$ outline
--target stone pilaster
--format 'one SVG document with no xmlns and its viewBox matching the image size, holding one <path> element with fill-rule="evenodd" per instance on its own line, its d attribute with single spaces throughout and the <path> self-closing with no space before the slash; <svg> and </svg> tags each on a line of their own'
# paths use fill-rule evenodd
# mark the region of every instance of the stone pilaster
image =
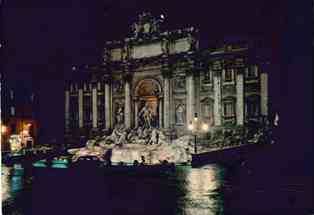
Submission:
<svg viewBox="0 0 314 215">
<path fill-rule="evenodd" d="M 162 112 L 163 106 L 162 99 L 159 99 L 159 128 L 162 128 L 163 126 L 163 115 L 162 117 L 163 110 Z"/>
<path fill-rule="evenodd" d="M 111 104 L 111 85 L 110 81 L 105 81 L 104 85 L 105 95 L 104 94 L 105 102 L 105 129 L 110 129 L 112 124 L 111 121 L 111 109 L 112 111 Z"/>
<path fill-rule="evenodd" d="M 134 101 L 134 123 L 135 127 L 138 127 L 138 101 L 136 98 Z"/>
<path fill-rule="evenodd" d="M 261 92 L 261 102 L 260 100 L 261 106 L 261 112 L 262 116 L 267 116 L 268 114 L 268 74 L 266 72 L 262 71 L 261 72 L 260 76 Z"/>
<path fill-rule="evenodd" d="M 170 102 L 171 96 L 171 88 L 170 90 L 171 83 L 171 79 L 172 75 L 169 64 L 167 56 L 166 55 L 164 59 L 162 59 L 162 74 L 164 83 L 164 87 L 163 106 L 163 120 L 164 118 L 163 124 L 163 128 L 168 129 L 170 129 L 171 125 L 171 111 L 170 107 L 171 101 Z"/>
<path fill-rule="evenodd" d="M 93 128 L 97 128 L 97 84 L 95 83 L 93 83 L 92 88 L 92 116 L 93 114 L 92 120 Z"/>
<path fill-rule="evenodd" d="M 195 75 L 194 78 L 195 94 L 195 107 L 194 111 L 197 113 L 199 113 L 198 116 L 201 116 L 200 105 L 200 74 L 199 70 L 197 70 Z"/>
<path fill-rule="evenodd" d="M 243 69 L 237 69 L 236 74 L 236 92 L 237 96 L 236 105 L 236 117 L 237 125 L 243 125 L 244 123 L 244 74 Z M 247 67 L 246 70 L 248 69 Z"/>
<path fill-rule="evenodd" d="M 79 108 L 78 106 L 79 116 L 79 128 L 83 128 L 83 90 L 81 87 L 78 91 L 78 104 Z"/>
<path fill-rule="evenodd" d="M 164 127 L 165 129 L 169 129 L 170 127 L 170 78 L 166 76 L 165 78 L 164 76 Z"/>
<path fill-rule="evenodd" d="M 221 74 L 222 72 L 218 70 L 213 72 L 214 73 L 213 77 L 214 91 L 214 98 L 215 96 L 214 105 L 214 125 L 216 126 L 220 126 L 222 122 L 221 117 L 222 117 L 221 110 L 222 107 L 221 102 Z"/>
<path fill-rule="evenodd" d="M 187 124 L 189 124 L 193 119 L 195 111 L 195 89 L 193 73 L 190 70 L 187 74 L 186 78 L 187 96 L 187 102 L 186 100 L 187 105 L 187 109 L 186 114 L 187 114 L 186 118 L 187 120 Z"/>
<path fill-rule="evenodd" d="M 65 126 L 66 132 L 69 128 L 69 112 L 70 94 L 69 90 L 66 90 L 65 93 Z"/>
<path fill-rule="evenodd" d="M 128 76 L 124 77 L 125 83 L 125 99 L 124 114 L 125 120 L 124 120 L 126 129 L 131 127 L 131 88 L 130 84 L 131 80 L 131 76 L 130 75 L 126 75 Z"/>
</svg>

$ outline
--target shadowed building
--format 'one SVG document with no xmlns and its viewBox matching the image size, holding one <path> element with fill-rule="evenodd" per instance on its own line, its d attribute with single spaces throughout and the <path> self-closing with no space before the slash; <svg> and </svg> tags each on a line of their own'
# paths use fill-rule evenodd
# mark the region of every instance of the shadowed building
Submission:
<svg viewBox="0 0 314 215">
<path fill-rule="evenodd" d="M 2 140 L 1 146 L 3 151 L 14 150 L 18 150 L 24 148 L 29 148 L 33 147 L 37 140 L 38 122 L 36 113 L 37 103 L 37 99 L 33 90 L 22 81 L 11 80 L 5 79 L 3 82 L 1 92 L 1 113 L 2 123 L 1 127 L 2 133 Z"/>
<path fill-rule="evenodd" d="M 201 122 L 205 122 L 212 128 L 230 126 L 243 126 L 250 118 L 261 122 L 268 116 L 268 74 L 250 54 L 251 45 L 244 42 L 234 42 L 226 43 L 220 47 L 200 49 L 199 30 L 192 27 L 171 31 L 160 31 L 164 17 L 156 18 L 149 13 L 142 13 L 131 27 L 132 35 L 120 41 L 108 41 L 104 48 L 102 65 L 79 68 L 73 67 L 73 77 L 67 81 L 65 92 L 65 117 L 66 137 L 87 135 L 90 131 L 111 130 L 118 125 L 128 128 L 132 128 L 149 126 L 163 129 L 166 133 L 170 131 L 180 135 L 188 132 L 188 126 L 193 120 L 196 112 Z"/>
</svg>

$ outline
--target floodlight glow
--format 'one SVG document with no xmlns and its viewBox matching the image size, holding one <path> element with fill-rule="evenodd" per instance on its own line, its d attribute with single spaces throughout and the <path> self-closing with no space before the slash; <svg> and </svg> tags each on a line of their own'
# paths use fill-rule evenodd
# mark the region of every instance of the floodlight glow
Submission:
<svg viewBox="0 0 314 215">
<path fill-rule="evenodd" d="M 202 126 L 202 130 L 204 131 L 208 131 L 209 126 L 207 125 L 209 124 L 204 123 Z"/>
<path fill-rule="evenodd" d="M 193 130 L 194 128 L 194 126 L 191 122 L 188 126 L 188 127 L 189 130 Z"/>
<path fill-rule="evenodd" d="M 7 127 L 4 125 L 2 125 L 1 128 L 1 133 L 4 134 L 7 132 Z"/>
</svg>

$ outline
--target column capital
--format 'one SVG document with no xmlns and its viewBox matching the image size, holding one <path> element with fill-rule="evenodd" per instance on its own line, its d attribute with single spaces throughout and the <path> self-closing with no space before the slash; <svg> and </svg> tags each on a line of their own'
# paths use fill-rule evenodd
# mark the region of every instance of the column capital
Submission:
<svg viewBox="0 0 314 215">
<path fill-rule="evenodd" d="M 237 67 L 233 69 L 235 70 L 237 75 L 240 75 L 241 73 L 241 75 L 245 73 L 245 70 L 248 68 L 246 67 Z"/>
<path fill-rule="evenodd" d="M 163 77 L 166 78 L 171 78 L 173 74 L 172 75 L 172 71 L 169 65 L 167 64 L 169 63 L 162 65 L 161 72 Z"/>
<path fill-rule="evenodd" d="M 98 88 L 97 87 L 98 82 L 93 80 L 91 82 L 93 90 L 94 88 Z"/>
<path fill-rule="evenodd" d="M 102 81 L 106 84 L 110 84 L 112 82 L 112 78 L 111 75 L 103 75 L 102 77 Z"/>
<path fill-rule="evenodd" d="M 221 71 L 223 68 L 223 64 L 224 66 L 223 60 L 219 60 L 221 59 L 212 61 L 212 70 L 215 71 Z"/>
<path fill-rule="evenodd" d="M 222 74 L 222 70 L 213 70 L 213 75 L 216 76 L 221 76 Z"/>
<path fill-rule="evenodd" d="M 132 81 L 133 75 L 131 72 L 128 72 L 122 75 L 124 76 L 122 77 L 124 81 L 130 83 Z"/>
<path fill-rule="evenodd" d="M 77 82 L 78 90 L 83 89 L 84 85 L 85 82 L 86 84 L 86 81 L 84 80 L 80 80 Z"/>
<path fill-rule="evenodd" d="M 245 65 L 247 65 L 247 61 L 246 59 L 242 57 L 239 57 L 235 59 L 234 58 L 232 67 L 236 69 L 241 69 L 245 68 Z"/>
</svg>

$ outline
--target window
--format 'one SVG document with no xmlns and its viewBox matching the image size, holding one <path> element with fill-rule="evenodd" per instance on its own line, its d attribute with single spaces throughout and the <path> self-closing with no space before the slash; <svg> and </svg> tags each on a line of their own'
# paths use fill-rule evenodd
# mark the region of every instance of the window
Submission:
<svg viewBox="0 0 314 215">
<path fill-rule="evenodd" d="M 11 106 L 10 110 L 11 116 L 15 116 L 15 107 L 13 106 Z"/>
<path fill-rule="evenodd" d="M 236 114 L 235 113 L 234 101 L 230 101 L 232 100 L 228 101 L 225 101 L 224 104 L 224 116 L 227 117 L 232 117 Z"/>
<path fill-rule="evenodd" d="M 249 118 L 252 117 L 257 117 L 259 114 L 259 100 L 255 100 L 257 99 L 253 100 L 248 100 L 246 109 L 246 113 Z"/>
<path fill-rule="evenodd" d="M 252 65 L 254 66 L 250 66 L 247 71 L 246 74 L 246 78 L 249 79 L 253 79 L 258 77 L 258 69 L 256 65 Z"/>
<path fill-rule="evenodd" d="M 212 79 L 212 72 L 210 68 L 209 68 L 205 71 L 204 76 L 204 82 L 207 83 L 211 83 Z"/>
<path fill-rule="evenodd" d="M 229 68 L 225 70 L 225 74 L 224 78 L 225 82 L 232 82 L 233 80 L 233 73 L 232 69 Z"/>
</svg>

